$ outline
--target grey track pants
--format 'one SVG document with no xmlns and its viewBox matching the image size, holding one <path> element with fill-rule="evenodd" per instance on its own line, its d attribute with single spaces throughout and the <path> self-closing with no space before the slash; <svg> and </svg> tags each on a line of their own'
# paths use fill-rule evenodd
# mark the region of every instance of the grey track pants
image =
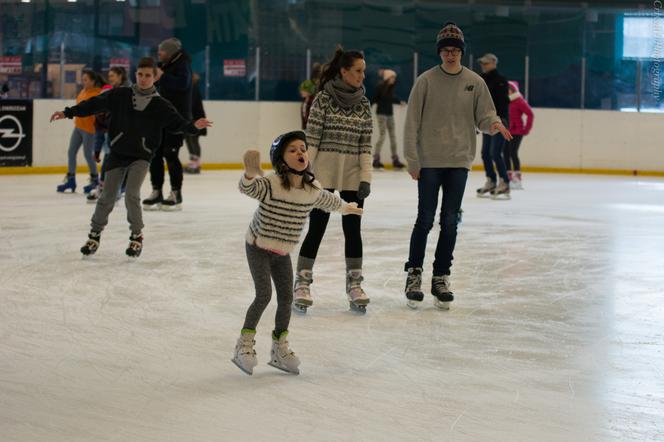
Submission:
<svg viewBox="0 0 664 442">
<path fill-rule="evenodd" d="M 395 123 L 393 115 L 384 115 L 378 114 L 377 117 L 379 133 L 378 141 L 377 141 L 374 152 L 374 155 L 380 157 L 380 155 L 385 138 L 385 132 L 387 131 L 390 141 L 390 147 L 392 156 L 397 155 L 397 145 L 395 133 Z"/>
<path fill-rule="evenodd" d="M 275 321 L 275 330 L 278 334 L 288 329 L 291 313 L 291 307 L 293 292 L 293 270 L 290 255 L 282 256 L 250 244 L 246 243 L 246 253 L 251 274 L 254 281 L 256 293 L 255 298 L 247 312 L 243 328 L 255 330 L 264 311 L 270 302 L 272 290 L 271 277 L 276 289 L 278 303 Z"/>
<path fill-rule="evenodd" d="M 125 173 L 127 174 L 125 199 L 125 203 L 127 210 L 127 219 L 130 225 L 130 229 L 132 233 L 141 233 L 144 226 L 142 216 L 142 212 L 140 196 L 140 189 L 144 181 L 148 171 L 150 163 L 144 160 L 137 160 L 125 167 L 119 167 L 106 171 L 104 185 L 101 195 L 97 202 L 95 211 L 92 217 L 91 226 L 92 230 L 101 232 L 108 223 L 108 218 L 114 207 Z"/>
</svg>

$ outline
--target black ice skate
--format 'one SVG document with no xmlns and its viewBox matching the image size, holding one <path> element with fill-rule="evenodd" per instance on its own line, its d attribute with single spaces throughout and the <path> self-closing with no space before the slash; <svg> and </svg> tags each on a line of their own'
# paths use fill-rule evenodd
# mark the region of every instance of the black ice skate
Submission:
<svg viewBox="0 0 664 442">
<path fill-rule="evenodd" d="M 424 294 L 421 289 L 422 273 L 423 268 L 409 268 L 405 288 L 405 292 L 408 307 L 416 309 L 423 300 L 424 298 Z"/>
<path fill-rule="evenodd" d="M 162 191 L 160 190 L 154 189 L 148 198 L 144 199 L 142 202 L 144 210 L 149 211 L 156 210 L 160 210 L 163 199 Z"/>
<path fill-rule="evenodd" d="M 434 306 L 440 309 L 445 310 L 449 310 L 450 304 L 454 299 L 453 294 L 450 289 L 450 283 L 448 274 L 441 276 L 434 276 L 432 279 L 432 287 L 431 292 L 434 298 Z"/>
<path fill-rule="evenodd" d="M 351 310 L 364 314 L 366 311 L 367 306 L 370 302 L 370 299 L 364 291 L 361 286 L 363 280 L 362 271 L 361 269 L 355 269 L 353 270 L 347 270 L 346 287 L 347 296 Z"/>
<path fill-rule="evenodd" d="M 313 282 L 312 271 L 307 269 L 303 269 L 297 272 L 294 286 L 293 305 L 294 310 L 300 313 L 306 313 L 308 308 L 313 305 L 313 300 L 311 296 L 310 287 L 311 283 Z"/>
<path fill-rule="evenodd" d="M 143 236 L 141 232 L 137 234 L 131 234 L 130 238 L 130 242 L 126 251 L 127 256 L 131 258 L 138 258 L 142 252 L 142 248 Z"/>
<path fill-rule="evenodd" d="M 84 257 L 90 256 L 94 254 L 98 250 L 100 242 L 100 232 L 94 231 L 92 229 L 88 235 L 88 239 L 84 245 L 80 250 Z"/>
<path fill-rule="evenodd" d="M 161 211 L 177 211 L 182 210 L 182 195 L 180 190 L 175 190 L 170 193 L 169 197 L 163 200 L 161 204 Z"/>
</svg>

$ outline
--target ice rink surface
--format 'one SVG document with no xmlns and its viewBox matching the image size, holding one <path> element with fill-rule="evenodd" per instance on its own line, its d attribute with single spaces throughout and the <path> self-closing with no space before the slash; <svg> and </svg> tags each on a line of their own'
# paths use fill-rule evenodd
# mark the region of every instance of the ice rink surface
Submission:
<svg viewBox="0 0 664 442">
<path fill-rule="evenodd" d="M 434 309 L 429 294 L 419 311 L 407 309 L 402 292 L 410 232 L 415 219 L 416 186 L 406 173 L 376 172 L 363 218 L 365 287 L 372 300 L 365 317 L 349 311 L 344 292 L 343 238 L 339 214 L 333 215 L 314 270 L 314 305 L 306 316 L 292 314 L 290 344 L 302 361 L 300 376 L 288 375 L 267 366 L 275 305 L 273 300 L 258 329 L 257 342 L 259 365 L 250 378 L 229 361 L 253 291 L 244 251 L 244 234 L 257 203 L 236 191 L 240 171 L 206 172 L 199 176 L 185 176 L 183 212 L 145 212 L 145 247 L 139 261 L 129 263 L 124 254 L 129 234 L 122 203 L 116 206 L 96 256 L 84 261 L 78 251 L 85 241 L 93 208 L 80 194 L 55 194 L 60 175 L 0 176 L 0 440 L 5 441 L 375 441 L 635 441 L 664 440 L 664 180 L 637 177 L 525 174 L 525 191 L 513 191 L 511 201 L 478 200 L 473 191 L 485 181 L 481 173 L 470 174 L 451 278 L 456 299 L 449 312 Z M 429 288 L 433 249 L 438 234 L 437 223 L 429 238 L 424 287 Z"/>
</svg>

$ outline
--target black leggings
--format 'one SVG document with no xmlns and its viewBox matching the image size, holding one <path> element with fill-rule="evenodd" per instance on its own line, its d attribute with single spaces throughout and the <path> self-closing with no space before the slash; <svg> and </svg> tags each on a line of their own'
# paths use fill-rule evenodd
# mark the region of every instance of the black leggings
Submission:
<svg viewBox="0 0 664 442">
<path fill-rule="evenodd" d="M 184 140 L 185 138 L 186 145 L 190 155 L 190 159 L 196 159 L 200 158 L 201 154 L 201 149 L 199 141 L 199 135 L 185 135 Z"/>
<path fill-rule="evenodd" d="M 163 186 L 165 177 L 164 168 L 164 158 L 168 166 L 171 188 L 174 192 L 181 190 L 183 178 L 183 170 L 178 155 L 181 146 L 173 148 L 167 148 L 162 145 L 156 150 L 150 165 L 150 176 L 153 189 L 161 190 Z"/>
<path fill-rule="evenodd" d="M 524 135 L 513 135 L 513 139 L 505 144 L 504 151 L 504 158 L 507 170 L 520 171 L 520 161 L 518 156 L 518 152 L 523 136 Z"/>
<path fill-rule="evenodd" d="M 300 249 L 299 255 L 311 259 L 315 259 L 329 220 L 330 213 L 317 209 L 313 209 L 310 214 L 309 229 Z M 361 231 L 361 216 L 353 215 L 344 215 L 342 218 L 342 224 L 345 240 L 345 258 L 361 258 L 363 254 Z M 350 203 L 355 201 L 359 207 L 363 207 L 364 200 L 360 200 L 357 195 L 357 191 L 341 191 L 340 195 L 343 200 Z M 332 188 L 327 190 L 334 192 Z"/>
</svg>

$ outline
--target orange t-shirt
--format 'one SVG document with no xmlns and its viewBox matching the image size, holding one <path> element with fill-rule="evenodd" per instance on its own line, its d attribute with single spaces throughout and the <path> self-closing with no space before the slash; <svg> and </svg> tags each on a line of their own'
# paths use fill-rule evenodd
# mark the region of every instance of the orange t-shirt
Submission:
<svg viewBox="0 0 664 442">
<path fill-rule="evenodd" d="M 85 131 L 91 134 L 95 134 L 95 129 L 94 125 L 95 119 L 94 115 L 87 117 L 75 117 L 75 127 Z M 93 97 L 97 95 L 101 92 L 101 88 L 94 88 L 87 90 L 83 89 L 78 95 L 76 100 L 77 104 L 88 99 Z"/>
</svg>

